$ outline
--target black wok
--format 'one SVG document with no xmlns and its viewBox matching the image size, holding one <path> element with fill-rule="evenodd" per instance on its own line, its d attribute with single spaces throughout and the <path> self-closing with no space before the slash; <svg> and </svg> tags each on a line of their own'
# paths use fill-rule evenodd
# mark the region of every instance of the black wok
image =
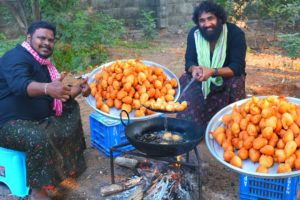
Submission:
<svg viewBox="0 0 300 200">
<path fill-rule="evenodd" d="M 189 141 L 185 141 L 175 144 L 162 144 L 148 143 L 137 139 L 138 136 L 148 133 L 152 133 L 156 131 L 160 131 L 165 130 L 164 123 L 164 118 L 155 118 L 144 121 L 135 122 L 126 124 L 123 121 L 121 116 L 120 118 L 125 127 L 125 134 L 129 142 L 137 149 L 146 154 L 152 156 L 162 157 L 175 156 L 183 154 L 188 152 L 193 149 L 196 145 L 200 143 L 205 131 L 205 127 L 198 124 L 194 122 L 175 118 L 171 118 L 167 117 L 167 130 L 171 132 L 175 132 L 184 133 L 185 137 L 184 139 Z"/>
</svg>

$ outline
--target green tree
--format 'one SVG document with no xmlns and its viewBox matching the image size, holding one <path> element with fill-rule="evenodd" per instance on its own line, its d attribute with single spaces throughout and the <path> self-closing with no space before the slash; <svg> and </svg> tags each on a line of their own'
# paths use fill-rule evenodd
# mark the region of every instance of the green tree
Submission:
<svg viewBox="0 0 300 200">
<path fill-rule="evenodd" d="M 27 28 L 28 24 L 27 17 L 26 19 L 26 14 L 24 5 L 21 0 L 13 0 L 11 1 L 0 1 L 0 4 L 8 9 L 13 17 L 16 21 L 21 32 L 26 33 Z M 9 18 L 10 20 L 12 19 L 10 18 Z"/>
<path fill-rule="evenodd" d="M 291 57 L 292 59 L 291 65 L 293 68 L 293 62 L 298 56 L 299 58 L 300 52 L 300 35 L 299 33 L 296 33 L 292 34 L 279 34 L 278 37 L 279 38 L 277 42 L 274 44 L 282 48 L 286 52 L 287 56 Z M 298 70 L 300 70 L 299 68 Z"/>
<path fill-rule="evenodd" d="M 300 7 L 299 0 L 257 0 L 253 2 L 255 4 L 257 12 L 262 19 L 270 19 L 274 21 L 275 22 L 274 31 L 274 36 L 278 30 L 282 30 L 287 27 L 290 26 L 295 27 L 296 19 L 297 21 L 300 17 Z"/>
<path fill-rule="evenodd" d="M 119 39 L 124 33 L 126 31 L 122 21 L 116 20 L 109 16 L 100 12 L 95 12 L 91 9 L 82 8 L 80 0 L 23 0 L 14 0 L 10 1 L 5 1 L 6 3 L 1 5 L 6 7 L 9 5 L 21 5 L 25 16 L 23 20 L 28 23 L 40 18 L 55 24 L 57 28 L 56 45 L 53 57 L 54 62 L 60 70 L 73 71 L 77 71 L 85 69 L 86 66 L 100 64 L 106 60 L 108 56 L 106 47 L 117 43 Z M 11 42 L 12 41 L 1 41 L 0 48 L 0 53 L 12 47 Z M 25 32 L 27 25 L 22 26 L 23 32 Z M 16 13 L 10 10 L 10 14 L 14 15 Z M 2 40 L 4 40 L 5 35 L 1 35 Z"/>
<path fill-rule="evenodd" d="M 84 69 L 86 66 L 100 64 L 106 60 L 108 55 L 106 51 L 106 46 L 114 45 L 124 33 L 126 31 L 122 21 L 116 20 L 109 16 L 100 12 L 96 13 L 82 8 L 79 0 L 54 0 L 50 2 L 45 0 L 40 2 L 42 13 L 42 19 L 53 22 L 57 27 L 57 40 L 56 49 L 53 56 L 57 66 L 61 66 L 62 70 L 72 71 L 73 70 L 78 71 Z"/>
<path fill-rule="evenodd" d="M 249 4 L 250 4 L 251 0 L 217 0 L 218 3 L 223 6 L 227 13 L 229 20 L 230 21 L 234 22 L 239 21 L 246 21 L 247 19 L 246 15 L 244 15 L 245 10 Z"/>
</svg>

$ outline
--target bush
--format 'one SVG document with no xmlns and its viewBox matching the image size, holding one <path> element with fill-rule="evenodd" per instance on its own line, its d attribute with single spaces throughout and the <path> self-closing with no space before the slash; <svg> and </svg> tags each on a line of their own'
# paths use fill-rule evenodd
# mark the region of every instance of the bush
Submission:
<svg viewBox="0 0 300 200">
<path fill-rule="evenodd" d="M 274 44 L 284 49 L 289 57 L 293 58 L 294 59 L 298 57 L 300 53 L 300 35 L 299 33 L 296 33 L 292 34 L 280 34 L 278 35 L 279 41 Z"/>
<path fill-rule="evenodd" d="M 3 35 L 1 35 L 0 38 L 1 38 L 0 41 L 0 57 L 4 55 L 5 53 L 6 52 L 11 49 L 15 47 L 17 45 L 15 44 L 22 43 L 24 41 L 24 37 L 20 37 L 20 38 L 12 40 L 6 40 L 6 37 Z"/>
<path fill-rule="evenodd" d="M 89 13 L 86 11 L 74 9 L 72 12 L 60 12 L 53 15 L 48 15 L 44 17 L 44 19 L 52 22 L 57 26 L 57 41 L 54 54 L 54 62 L 60 70 L 77 71 L 83 70 L 86 66 L 91 65 L 100 64 L 106 61 L 108 56 L 105 46 L 111 46 L 117 43 L 120 37 L 126 32 L 122 21 L 118 21 L 103 13 Z"/>
<path fill-rule="evenodd" d="M 107 52 L 103 45 L 98 44 L 88 47 L 75 48 L 75 47 L 69 44 L 59 42 L 59 43 L 56 44 L 55 50 L 52 58 L 55 64 L 60 70 L 61 71 L 73 71 L 77 72 L 80 71 L 85 70 L 87 66 L 92 65 L 97 65 L 107 60 L 108 56 Z"/>
<path fill-rule="evenodd" d="M 139 21 L 139 25 L 141 25 L 144 35 L 145 38 L 149 40 L 153 39 L 157 36 L 156 25 L 154 17 L 152 16 L 154 12 L 152 11 L 147 11 L 143 10 L 142 13 L 142 17 Z"/>
<path fill-rule="evenodd" d="M 122 21 L 114 19 L 108 15 L 100 12 L 95 12 L 83 8 L 80 0 L 53 0 L 49 1 L 45 0 L 39 0 L 42 16 L 42 20 L 48 21 L 56 25 L 57 29 L 56 42 L 52 59 L 59 70 L 77 71 L 85 69 L 89 65 L 101 64 L 107 60 L 108 54 L 105 47 L 111 46 L 116 44 L 119 42 L 119 38 L 126 32 Z M 0 47 L 0 55 L 2 54 L 14 46 L 18 42 L 23 42 L 20 40 L 15 40 L 5 41 L 6 36 L 0 33 L 0 38 L 1 42 Z M 30 1 L 21 1 L 26 11 L 25 13 L 31 13 L 31 6 Z M 15 22 L 10 12 L 2 6 L 0 6 L 0 11 L 5 11 L 5 14 L 10 14 L 7 20 Z M 32 16 L 27 16 L 29 23 L 33 20 Z M 2 12 L 0 16 L 4 16 Z"/>
</svg>

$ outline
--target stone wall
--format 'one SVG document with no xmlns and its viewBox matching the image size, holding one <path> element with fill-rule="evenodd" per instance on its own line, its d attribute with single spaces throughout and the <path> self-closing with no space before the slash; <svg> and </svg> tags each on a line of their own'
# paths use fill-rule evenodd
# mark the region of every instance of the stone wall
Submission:
<svg viewBox="0 0 300 200">
<path fill-rule="evenodd" d="M 142 10 L 153 11 L 154 15 L 153 17 L 156 19 L 157 28 L 162 29 L 162 28 L 173 29 L 177 30 L 177 28 L 186 29 L 190 22 L 192 24 L 191 16 L 192 18 L 193 7 L 201 0 L 80 0 L 81 4 L 83 8 L 90 6 L 96 11 L 102 11 L 112 16 L 113 18 L 123 20 L 126 26 L 131 29 L 139 29 L 138 23 L 141 17 Z M 12 27 L 8 26 L 2 19 L 0 22 L 0 32 L 10 32 L 17 33 L 16 27 Z"/>
<path fill-rule="evenodd" d="M 90 3 L 94 10 L 101 11 L 108 14 L 114 18 L 119 19 L 124 21 L 126 26 L 133 27 L 139 26 L 138 25 L 138 21 L 141 17 L 141 11 L 144 10 L 151 11 L 149 10 L 154 11 L 155 16 L 154 16 L 156 19 L 156 4 L 157 0 L 90 0 Z"/>
<path fill-rule="evenodd" d="M 184 27 L 189 22 L 191 22 L 192 13 L 195 5 L 201 1 L 198 0 L 89 0 L 91 6 L 96 10 L 102 11 L 109 14 L 113 17 L 117 19 L 122 19 L 128 27 L 137 27 L 139 19 L 141 19 L 141 10 L 153 11 L 157 24 L 157 28 L 167 28 L 175 26 L 178 27 Z"/>
<path fill-rule="evenodd" d="M 162 14 L 160 18 L 158 18 L 162 23 L 158 24 L 158 27 L 162 28 L 166 28 L 170 27 L 177 26 L 181 27 L 186 25 L 186 23 L 188 23 L 192 22 L 191 20 L 194 7 L 200 1 L 192 0 L 160 0 L 160 9 Z"/>
</svg>

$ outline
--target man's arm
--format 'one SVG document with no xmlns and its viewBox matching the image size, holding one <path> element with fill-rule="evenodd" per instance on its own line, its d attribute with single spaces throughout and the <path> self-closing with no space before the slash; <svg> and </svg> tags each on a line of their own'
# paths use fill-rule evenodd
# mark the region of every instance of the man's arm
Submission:
<svg viewBox="0 0 300 200">
<path fill-rule="evenodd" d="M 185 56 L 185 68 L 186 72 L 192 73 L 191 72 L 191 66 L 198 66 L 197 55 L 195 43 L 194 33 L 196 29 L 197 28 L 193 28 L 189 33 L 187 39 L 187 46 Z"/>
<path fill-rule="evenodd" d="M 49 83 L 43 83 L 32 81 L 27 87 L 27 92 L 28 96 L 32 97 L 37 96 L 48 95 L 52 97 L 53 98 L 60 99 L 64 102 L 68 100 L 70 98 L 71 92 L 71 87 L 68 86 L 63 84 L 62 81 L 64 77 L 64 75 L 62 75 L 61 78 L 60 78 Z"/>
<path fill-rule="evenodd" d="M 33 81 L 29 78 L 30 76 L 30 71 L 29 64 L 24 62 L 16 63 L 16 64 L 11 61 L 12 58 L 8 56 L 8 57 L 3 58 L 1 65 L 1 72 L 8 86 L 10 92 L 17 96 L 24 96 L 28 95 L 27 93 L 27 89 L 28 85 Z"/>
<path fill-rule="evenodd" d="M 199 77 L 199 81 L 206 81 L 209 77 L 214 76 L 230 77 L 234 76 L 234 73 L 231 68 L 227 67 L 218 68 L 218 69 L 211 68 L 200 66 L 199 69 L 200 67 L 202 71 L 202 75 L 203 76 Z"/>
<path fill-rule="evenodd" d="M 47 92 L 49 83 L 42 83 L 36 82 L 32 81 L 34 82 L 29 83 L 27 88 L 27 92 L 28 96 L 32 97 L 39 96 L 47 95 L 48 91 Z"/>
<path fill-rule="evenodd" d="M 245 72 L 245 62 L 247 46 L 246 43 L 245 35 L 243 31 L 237 27 L 235 27 L 229 41 L 227 48 L 229 48 L 228 53 L 229 51 L 228 60 L 229 58 L 229 63 L 227 67 L 228 67 L 233 71 L 234 75 L 235 76 L 239 76 L 244 74 Z"/>
</svg>

